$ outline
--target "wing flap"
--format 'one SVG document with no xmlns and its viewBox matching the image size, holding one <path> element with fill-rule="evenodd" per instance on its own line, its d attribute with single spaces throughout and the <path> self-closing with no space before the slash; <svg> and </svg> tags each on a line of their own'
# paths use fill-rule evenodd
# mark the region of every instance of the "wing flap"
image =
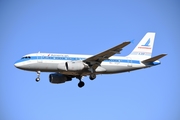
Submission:
<svg viewBox="0 0 180 120">
<path fill-rule="evenodd" d="M 142 63 L 146 63 L 153 62 L 167 55 L 168 54 L 162 54 L 158 55 L 154 57 L 147 59 L 142 61 Z"/>
</svg>

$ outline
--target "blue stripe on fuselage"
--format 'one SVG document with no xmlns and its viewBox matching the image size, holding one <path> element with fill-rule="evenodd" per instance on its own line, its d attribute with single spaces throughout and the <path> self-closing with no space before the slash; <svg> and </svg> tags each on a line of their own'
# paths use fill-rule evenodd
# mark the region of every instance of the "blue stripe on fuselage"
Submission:
<svg viewBox="0 0 180 120">
<path fill-rule="evenodd" d="M 84 60 L 87 58 L 73 57 L 63 57 L 49 56 L 30 56 L 30 58 L 24 58 L 17 61 L 14 63 L 17 63 L 30 60 L 74 60 L 72 61 L 80 60 Z M 127 63 L 140 64 L 140 61 L 139 60 L 135 60 L 121 59 L 109 59 L 107 60 L 102 61 L 105 62 L 112 62 L 123 63 Z"/>
</svg>

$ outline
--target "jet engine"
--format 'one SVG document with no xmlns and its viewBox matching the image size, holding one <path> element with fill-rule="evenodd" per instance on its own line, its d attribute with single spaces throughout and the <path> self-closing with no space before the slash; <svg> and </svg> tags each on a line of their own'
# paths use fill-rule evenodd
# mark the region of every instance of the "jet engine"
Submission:
<svg viewBox="0 0 180 120">
<path fill-rule="evenodd" d="M 72 79 L 72 78 L 65 75 L 56 73 L 57 74 L 50 74 L 49 77 L 49 81 L 52 83 L 57 84 L 64 83 L 68 81 L 71 81 Z"/>
<path fill-rule="evenodd" d="M 72 71 L 77 71 L 82 70 L 89 67 L 88 66 L 88 65 L 81 61 L 67 61 L 69 62 L 61 63 L 59 64 L 58 67 L 59 70 Z"/>
</svg>

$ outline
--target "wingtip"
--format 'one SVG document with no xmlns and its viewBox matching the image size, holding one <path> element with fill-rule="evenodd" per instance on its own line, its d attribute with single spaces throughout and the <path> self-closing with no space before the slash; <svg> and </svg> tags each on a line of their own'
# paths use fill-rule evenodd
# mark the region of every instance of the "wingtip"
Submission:
<svg viewBox="0 0 180 120">
<path fill-rule="evenodd" d="M 132 42 L 130 41 L 125 41 L 127 42 L 123 42 L 129 44 Z"/>
<path fill-rule="evenodd" d="M 165 53 L 161 55 L 165 56 L 168 54 Z"/>
</svg>

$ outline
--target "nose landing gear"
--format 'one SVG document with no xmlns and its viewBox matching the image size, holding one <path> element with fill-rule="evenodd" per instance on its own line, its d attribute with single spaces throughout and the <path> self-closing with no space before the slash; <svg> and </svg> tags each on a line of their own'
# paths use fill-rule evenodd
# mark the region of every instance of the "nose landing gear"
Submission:
<svg viewBox="0 0 180 120">
<path fill-rule="evenodd" d="M 40 71 L 37 71 L 37 75 L 36 82 L 39 82 L 40 80 Z"/>
</svg>

